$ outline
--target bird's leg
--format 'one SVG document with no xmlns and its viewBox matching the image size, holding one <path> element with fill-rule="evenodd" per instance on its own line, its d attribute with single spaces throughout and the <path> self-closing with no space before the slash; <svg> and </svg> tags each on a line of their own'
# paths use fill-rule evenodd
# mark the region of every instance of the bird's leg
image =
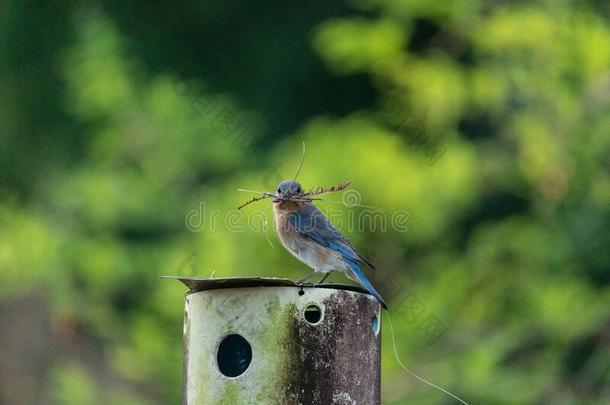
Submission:
<svg viewBox="0 0 610 405">
<path fill-rule="evenodd" d="M 327 271 L 329 272 L 325 272 L 323 275 L 314 285 L 315 286 L 322 284 L 328 277 L 331 273 L 333 271 Z"/>
<path fill-rule="evenodd" d="M 313 272 L 309 274 L 303 278 L 294 283 L 300 286 L 301 286 L 308 280 L 317 274 L 316 270 L 315 272 L 314 270 Z"/>
</svg>

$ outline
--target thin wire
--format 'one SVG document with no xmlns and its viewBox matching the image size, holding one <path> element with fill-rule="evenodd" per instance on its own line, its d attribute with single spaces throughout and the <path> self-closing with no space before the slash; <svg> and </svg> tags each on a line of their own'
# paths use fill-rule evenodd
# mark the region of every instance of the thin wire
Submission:
<svg viewBox="0 0 610 405">
<path fill-rule="evenodd" d="M 418 380 L 450 396 L 458 401 L 463 404 L 468 405 L 468 403 L 457 396 L 446 390 L 424 379 L 408 369 L 401 361 L 398 354 L 396 344 L 394 331 L 390 315 L 387 309 L 384 309 L 388 319 L 390 327 L 393 347 L 394 354 L 397 361 L 402 368 L 409 374 Z"/>
<path fill-rule="evenodd" d="M 302 154 L 299 166 L 294 178 L 292 181 L 291 185 L 295 183 L 298 176 L 299 175 L 303 165 L 305 157 L 305 143 L 303 140 L 302 149 Z"/>
<path fill-rule="evenodd" d="M 263 235 L 264 233 L 265 238 L 271 247 L 274 248 L 274 246 L 267 234 L 266 230 L 263 230 Z M 270 207 L 273 202 L 272 200 L 263 210 L 263 214 L 265 214 L 265 211 Z M 269 222 L 265 216 L 264 222 L 265 220 L 265 225 L 268 225 Z"/>
<path fill-rule="evenodd" d="M 269 238 L 267 234 L 267 232 L 263 231 L 264 236 L 266 240 L 269 244 L 272 247 L 270 248 L 274 248 L 274 246 L 270 239 Z M 269 224 L 268 223 L 267 219 L 266 221 L 265 219 L 265 225 Z"/>
</svg>

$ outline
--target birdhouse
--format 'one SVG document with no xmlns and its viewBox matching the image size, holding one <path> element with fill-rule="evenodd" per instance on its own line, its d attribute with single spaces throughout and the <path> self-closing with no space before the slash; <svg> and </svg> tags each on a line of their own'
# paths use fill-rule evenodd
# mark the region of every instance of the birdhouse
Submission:
<svg viewBox="0 0 610 405">
<path fill-rule="evenodd" d="M 189 405 L 216 404 L 380 404 L 380 306 L 372 296 L 358 287 L 334 284 L 326 284 L 315 287 L 300 287 L 290 280 L 271 278 L 242 278 L 200 279 L 176 277 L 189 288 L 185 301 L 184 340 L 184 403 Z"/>
</svg>

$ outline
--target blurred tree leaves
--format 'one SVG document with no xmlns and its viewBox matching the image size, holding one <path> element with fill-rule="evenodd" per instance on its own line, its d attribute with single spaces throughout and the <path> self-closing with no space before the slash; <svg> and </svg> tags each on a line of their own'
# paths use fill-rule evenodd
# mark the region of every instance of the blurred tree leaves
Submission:
<svg viewBox="0 0 610 405">
<path fill-rule="evenodd" d="M 414 371 L 476 403 L 606 403 L 610 400 L 607 338 L 610 331 L 610 35 L 607 4 L 592 2 L 402 1 L 353 1 L 344 6 L 233 10 L 210 4 L 193 6 L 181 2 L 149 11 L 138 20 L 114 2 L 102 2 L 94 10 L 12 2 L 2 9 L 4 24 L 0 25 L 0 118 L 0 168 L 0 304 L 33 293 L 43 294 L 52 312 L 53 339 L 60 349 L 44 384 L 44 403 L 177 403 L 181 397 L 182 286 L 155 278 L 161 274 L 211 276 L 261 275 L 299 277 L 307 270 L 277 244 L 267 201 L 234 211 L 249 195 L 236 192 L 238 187 L 272 191 L 278 180 L 294 176 L 304 140 L 308 155 L 299 179 L 307 188 L 351 179 L 362 203 L 390 215 L 403 210 L 417 226 L 406 232 L 343 229 L 380 268 L 373 276 L 380 286 L 397 286 L 421 303 L 424 314 L 441 320 L 445 333 L 431 342 L 421 330 L 421 321 L 400 318 L 406 302 L 400 292 L 390 297 L 401 357 Z M 383 352 L 383 403 L 445 403 L 447 398 L 403 374 L 389 349 Z M 337 222 L 368 208 L 341 206 L 341 195 L 332 195 L 319 206 L 337 213 Z M 96 356 L 75 356 L 71 348 L 90 348 Z M 16 398 L 0 392 L 0 401 Z M 384 332 L 384 348 L 392 345 Z"/>
</svg>

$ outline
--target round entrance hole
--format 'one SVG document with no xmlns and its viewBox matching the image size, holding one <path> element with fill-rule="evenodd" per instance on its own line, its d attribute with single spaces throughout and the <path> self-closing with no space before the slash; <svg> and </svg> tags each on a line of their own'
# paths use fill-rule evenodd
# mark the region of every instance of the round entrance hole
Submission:
<svg viewBox="0 0 610 405">
<path fill-rule="evenodd" d="M 322 318 L 322 311 L 320 307 L 314 304 L 309 304 L 304 310 L 303 314 L 306 321 L 310 323 L 311 324 L 316 324 L 320 322 Z"/>
<path fill-rule="evenodd" d="M 228 377 L 236 377 L 244 373 L 250 365 L 252 358 L 252 351 L 251 346 L 245 338 L 238 334 L 232 334 L 225 337 L 221 342 L 218 348 L 217 356 L 217 360 L 219 371 L 224 375 Z"/>
</svg>

